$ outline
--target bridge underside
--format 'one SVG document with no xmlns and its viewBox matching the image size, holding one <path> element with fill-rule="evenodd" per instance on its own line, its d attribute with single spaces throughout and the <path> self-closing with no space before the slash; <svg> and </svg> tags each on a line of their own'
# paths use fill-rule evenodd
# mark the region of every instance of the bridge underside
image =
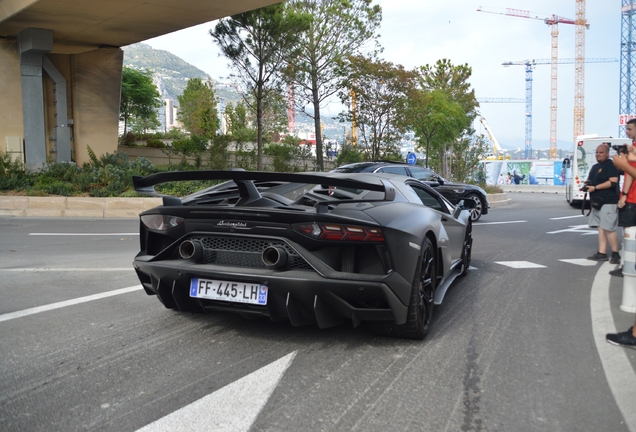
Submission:
<svg viewBox="0 0 636 432">
<path fill-rule="evenodd" d="M 48 160 L 71 161 L 81 164 L 88 161 L 87 146 L 99 155 L 116 152 L 123 53 L 120 47 L 217 19 L 277 3 L 276 0 L 1 0 L 0 5 L 0 102 L 3 108 L 0 114 L 0 151 L 8 151 L 24 160 L 28 170 L 40 169 Z"/>
</svg>

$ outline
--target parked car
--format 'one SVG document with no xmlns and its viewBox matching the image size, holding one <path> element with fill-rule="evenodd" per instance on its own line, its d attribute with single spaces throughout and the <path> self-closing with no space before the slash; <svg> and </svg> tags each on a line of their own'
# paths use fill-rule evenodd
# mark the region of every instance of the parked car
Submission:
<svg viewBox="0 0 636 432">
<path fill-rule="evenodd" d="M 390 174 L 299 173 L 295 174 L 237 171 L 190 171 L 160 173 L 133 179 L 137 192 L 158 196 L 153 187 L 160 183 L 190 180 L 232 180 L 182 198 L 163 196 L 163 204 L 140 214 L 140 251 L 134 259 L 134 268 L 147 294 L 156 295 L 165 307 L 182 311 L 233 312 L 246 316 L 264 316 L 274 321 L 287 320 L 294 326 L 316 323 L 322 329 L 348 321 L 357 327 L 362 321 L 383 334 L 416 339 L 423 338 L 429 329 L 434 304 L 440 304 L 454 279 L 467 273 L 471 261 L 472 241 L 472 223 L 469 212 L 475 202 L 468 200 L 456 207 L 432 188 L 416 179 Z"/>
<path fill-rule="evenodd" d="M 479 220 L 481 216 L 488 213 L 489 205 L 486 192 L 481 188 L 475 185 L 452 182 L 445 179 L 430 169 L 414 165 L 410 165 L 405 163 L 385 161 L 379 161 L 377 162 L 362 162 L 345 165 L 332 170 L 332 172 L 349 173 L 361 172 L 378 173 L 392 173 L 412 177 L 425 182 L 447 198 L 451 203 L 456 204 L 465 199 L 472 199 L 475 203 L 475 208 L 472 210 L 471 215 L 473 221 Z"/>
</svg>

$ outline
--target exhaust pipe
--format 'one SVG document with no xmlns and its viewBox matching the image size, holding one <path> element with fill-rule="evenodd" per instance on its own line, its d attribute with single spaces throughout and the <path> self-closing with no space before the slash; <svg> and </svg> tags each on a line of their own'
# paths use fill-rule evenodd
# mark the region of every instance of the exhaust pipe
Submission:
<svg viewBox="0 0 636 432">
<path fill-rule="evenodd" d="M 284 248 L 280 247 L 270 246 L 265 249 L 262 254 L 262 260 L 265 265 L 269 267 L 282 268 L 286 266 L 288 261 L 288 253 Z"/>
<path fill-rule="evenodd" d="M 196 240 L 185 240 L 179 247 L 179 255 L 184 259 L 191 259 L 196 262 L 200 262 L 203 256 L 203 247 L 200 241 Z"/>
</svg>

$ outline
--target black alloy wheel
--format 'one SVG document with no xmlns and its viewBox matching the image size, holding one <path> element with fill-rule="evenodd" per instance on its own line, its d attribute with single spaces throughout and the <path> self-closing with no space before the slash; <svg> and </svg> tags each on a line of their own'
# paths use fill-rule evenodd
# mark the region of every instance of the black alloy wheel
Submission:
<svg viewBox="0 0 636 432">
<path fill-rule="evenodd" d="M 475 208 L 470 210 L 471 216 L 471 221 L 478 221 L 480 218 L 482 214 L 483 206 L 482 202 L 479 196 L 475 194 L 469 194 L 466 198 L 466 199 L 470 199 L 474 201 L 475 203 Z"/>
<path fill-rule="evenodd" d="M 397 326 L 397 332 L 400 337 L 412 339 L 423 339 L 427 333 L 433 316 L 434 297 L 435 285 L 437 281 L 437 258 L 435 249 L 431 240 L 427 236 L 423 243 L 417 269 L 414 279 L 406 324 Z"/>
</svg>

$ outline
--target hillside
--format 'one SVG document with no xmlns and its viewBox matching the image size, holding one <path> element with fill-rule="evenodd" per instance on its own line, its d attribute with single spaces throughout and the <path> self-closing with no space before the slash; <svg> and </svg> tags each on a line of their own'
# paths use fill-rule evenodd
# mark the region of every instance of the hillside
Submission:
<svg viewBox="0 0 636 432">
<path fill-rule="evenodd" d="M 157 50 L 146 44 L 138 43 L 123 47 L 124 55 L 124 65 L 130 67 L 152 71 L 154 80 L 163 98 L 170 99 L 177 101 L 177 97 L 183 93 L 189 79 L 194 78 L 200 78 L 204 80 L 209 80 L 214 84 L 217 96 L 226 98 L 229 102 L 239 100 L 240 96 L 214 80 L 207 74 L 203 71 L 185 61 L 179 57 L 165 50 Z"/>
</svg>

